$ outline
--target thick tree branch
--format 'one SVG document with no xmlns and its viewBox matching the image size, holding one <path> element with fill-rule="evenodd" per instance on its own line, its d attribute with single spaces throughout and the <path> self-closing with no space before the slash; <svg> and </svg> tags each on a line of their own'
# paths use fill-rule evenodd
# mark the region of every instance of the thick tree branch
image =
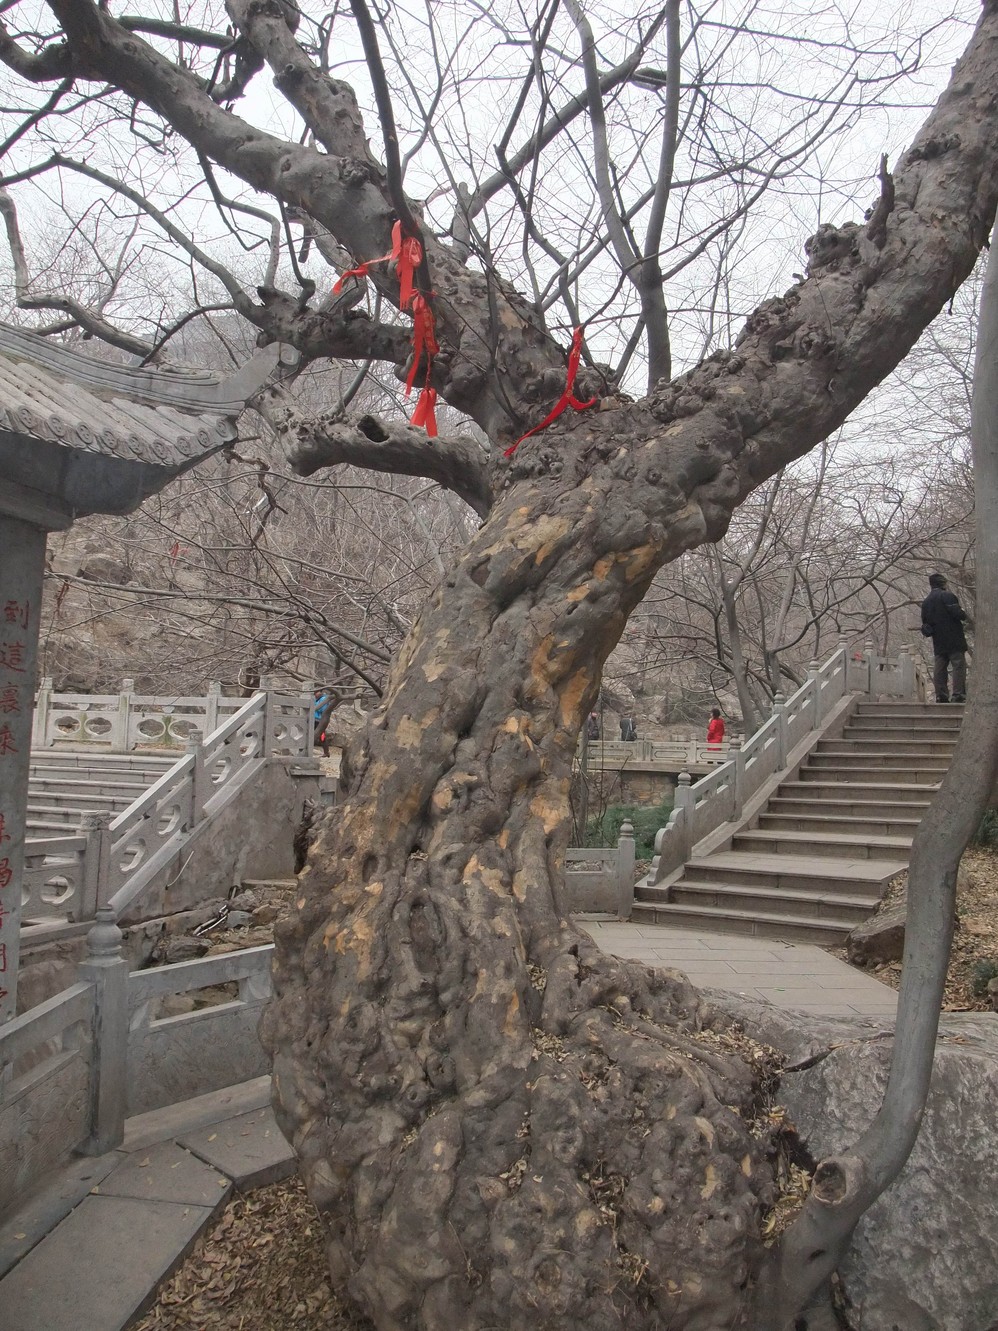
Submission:
<svg viewBox="0 0 998 1331">
<path fill-rule="evenodd" d="M 337 412 L 308 418 L 294 408 L 281 386 L 271 385 L 256 399 L 254 406 L 282 438 L 289 463 L 298 474 L 307 476 L 324 467 L 349 464 L 380 472 L 424 477 L 457 494 L 483 518 L 491 511 L 492 495 L 487 457 L 481 447 L 468 436 L 444 435 L 428 440 L 424 430 L 397 421 L 385 422 L 371 412 L 353 420 L 343 420 Z"/>
</svg>

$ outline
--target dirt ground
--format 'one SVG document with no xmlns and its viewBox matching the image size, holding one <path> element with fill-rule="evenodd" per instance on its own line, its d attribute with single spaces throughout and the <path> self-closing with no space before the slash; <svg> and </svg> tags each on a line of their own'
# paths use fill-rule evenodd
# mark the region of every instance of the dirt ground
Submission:
<svg viewBox="0 0 998 1331">
<path fill-rule="evenodd" d="M 998 976 L 998 848 L 973 847 L 966 852 L 961 863 L 957 888 L 957 909 L 958 921 L 946 984 L 944 1011 L 992 1011 L 987 992 L 987 980 Z M 891 962 L 880 966 L 865 968 L 864 972 L 897 989 L 900 983 L 901 962 Z M 905 881 L 892 886 L 885 899 L 884 905 L 894 904 L 903 897 Z M 830 949 L 844 959 L 844 949 Z"/>
</svg>

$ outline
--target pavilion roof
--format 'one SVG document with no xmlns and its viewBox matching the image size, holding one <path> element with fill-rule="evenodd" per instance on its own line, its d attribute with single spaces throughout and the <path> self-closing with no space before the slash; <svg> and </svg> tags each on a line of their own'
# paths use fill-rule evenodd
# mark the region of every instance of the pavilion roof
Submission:
<svg viewBox="0 0 998 1331">
<path fill-rule="evenodd" d="M 224 378 L 212 371 L 168 371 L 158 368 L 123 366 L 83 355 L 28 331 L 0 324 L 0 432 L 52 443 L 80 452 L 177 471 L 236 437 L 235 419 L 247 399 L 263 384 L 279 358 L 277 346 L 257 353 L 239 371 Z"/>
</svg>

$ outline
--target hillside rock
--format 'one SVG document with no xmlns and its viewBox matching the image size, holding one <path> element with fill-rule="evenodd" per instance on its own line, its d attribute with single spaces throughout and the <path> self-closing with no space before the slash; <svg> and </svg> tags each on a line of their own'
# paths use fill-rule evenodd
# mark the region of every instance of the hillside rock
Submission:
<svg viewBox="0 0 998 1331">
<path fill-rule="evenodd" d="M 901 1176 L 861 1220 L 849 1253 L 840 1270 L 854 1326 L 865 1331 L 994 1331 L 998 1323 L 998 1158 L 994 1104 L 998 1103 L 998 1022 L 988 1013 L 946 1015 L 941 1028 L 930 1095 L 920 1136 Z M 777 1095 L 815 1159 L 844 1150 L 868 1127 L 881 1103 L 891 1049 L 891 1034 L 869 1021 L 813 1021 L 802 1014 L 779 1012 L 762 1003 L 714 994 L 710 997 L 739 1019 L 749 1034 L 781 1049 L 795 1062 L 824 1057 L 784 1077 Z"/>
</svg>

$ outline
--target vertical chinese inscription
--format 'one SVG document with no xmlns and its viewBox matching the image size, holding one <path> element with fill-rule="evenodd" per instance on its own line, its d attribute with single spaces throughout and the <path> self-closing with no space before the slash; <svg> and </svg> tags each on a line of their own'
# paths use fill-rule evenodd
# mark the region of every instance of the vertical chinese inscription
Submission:
<svg viewBox="0 0 998 1331">
<path fill-rule="evenodd" d="M 0 548 L 4 553 L 0 566 L 0 1023 L 14 1016 L 23 890 L 24 846 L 38 622 L 46 533 L 40 528 L 0 513 Z"/>
</svg>

